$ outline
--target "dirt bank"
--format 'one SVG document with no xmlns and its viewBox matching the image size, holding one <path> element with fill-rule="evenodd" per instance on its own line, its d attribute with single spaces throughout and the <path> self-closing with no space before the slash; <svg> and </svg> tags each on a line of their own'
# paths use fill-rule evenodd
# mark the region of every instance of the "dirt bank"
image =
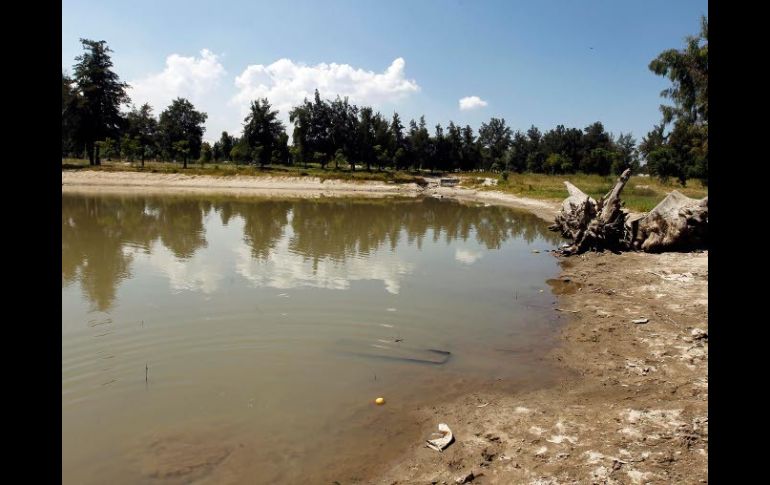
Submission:
<svg viewBox="0 0 770 485">
<path fill-rule="evenodd" d="M 547 357 L 550 362 L 565 369 L 565 376 L 555 387 L 517 394 L 491 392 L 473 393 L 447 403 L 417 410 L 427 440 L 440 422 L 448 423 L 458 440 L 441 454 L 417 443 L 385 473 L 367 481 L 371 483 L 456 483 L 457 479 L 487 484 L 529 483 L 534 484 L 599 483 L 603 484 L 704 483 L 708 480 L 708 314 L 708 252 L 653 255 L 638 253 L 615 255 L 607 253 L 562 259 L 562 278 L 549 282 L 560 297 L 561 314 L 570 320 L 562 330 L 562 344 Z M 642 318 L 647 323 L 631 323 Z"/>
<path fill-rule="evenodd" d="M 488 203 L 526 209 L 550 222 L 559 205 L 552 202 L 528 199 L 500 192 L 482 191 L 457 187 L 440 187 L 439 178 L 426 177 L 427 187 L 422 187 L 414 183 L 400 184 L 371 181 L 322 180 L 316 177 L 238 176 L 224 177 L 132 172 L 111 172 L 88 170 L 62 170 L 62 191 L 70 192 L 135 193 L 219 193 L 235 195 L 284 196 L 301 197 L 341 197 L 430 196 Z"/>
</svg>

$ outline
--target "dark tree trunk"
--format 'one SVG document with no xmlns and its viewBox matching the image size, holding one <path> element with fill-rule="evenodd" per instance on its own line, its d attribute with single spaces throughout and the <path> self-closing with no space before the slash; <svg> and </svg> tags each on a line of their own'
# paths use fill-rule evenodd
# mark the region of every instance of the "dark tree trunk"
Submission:
<svg viewBox="0 0 770 485">
<path fill-rule="evenodd" d="M 183 158 L 183 169 L 187 169 L 187 157 L 186 154 Z"/>
<path fill-rule="evenodd" d="M 100 155 L 100 149 L 98 145 L 97 145 L 95 149 L 94 164 L 98 166 L 102 165 L 101 164 Z"/>
<path fill-rule="evenodd" d="M 88 156 L 89 161 L 89 165 L 91 166 L 95 165 L 95 160 L 94 153 L 95 147 L 93 143 L 87 141 L 86 145 L 86 149 Z"/>
</svg>

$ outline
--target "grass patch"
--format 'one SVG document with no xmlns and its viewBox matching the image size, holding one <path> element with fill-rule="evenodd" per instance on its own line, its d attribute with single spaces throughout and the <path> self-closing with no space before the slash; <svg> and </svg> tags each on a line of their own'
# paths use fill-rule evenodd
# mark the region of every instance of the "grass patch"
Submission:
<svg viewBox="0 0 770 485">
<path fill-rule="evenodd" d="M 486 190 L 497 190 L 521 196 L 546 200 L 561 201 L 568 196 L 563 180 L 569 181 L 592 197 L 597 200 L 608 192 L 617 180 L 617 176 L 606 176 L 578 174 L 558 175 L 509 173 L 507 180 L 503 180 L 499 174 L 480 174 L 498 180 L 497 186 L 482 187 L 483 179 L 476 174 L 462 178 L 461 186 Z M 677 190 L 688 197 L 701 198 L 708 195 L 708 190 L 697 180 L 688 181 L 687 186 L 683 188 L 678 182 L 672 181 L 664 183 L 653 177 L 632 176 L 624 188 L 621 197 L 625 207 L 633 211 L 645 212 L 651 210 L 672 190 Z"/>
</svg>

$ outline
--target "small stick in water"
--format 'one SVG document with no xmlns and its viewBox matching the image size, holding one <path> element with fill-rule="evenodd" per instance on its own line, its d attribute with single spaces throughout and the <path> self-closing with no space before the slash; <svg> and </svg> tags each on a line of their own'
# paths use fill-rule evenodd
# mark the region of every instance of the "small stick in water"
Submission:
<svg viewBox="0 0 770 485">
<path fill-rule="evenodd" d="M 148 382 L 148 363 L 146 363 L 146 385 Z"/>
</svg>

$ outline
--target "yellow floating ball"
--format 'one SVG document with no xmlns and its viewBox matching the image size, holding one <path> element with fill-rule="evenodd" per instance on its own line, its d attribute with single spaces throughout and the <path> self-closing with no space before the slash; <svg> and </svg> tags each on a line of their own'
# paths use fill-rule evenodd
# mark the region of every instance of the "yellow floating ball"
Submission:
<svg viewBox="0 0 770 485">
<path fill-rule="evenodd" d="M 378 397 L 375 401 L 376 404 L 378 405 L 382 405 L 386 402 L 385 401 L 383 397 Z"/>
</svg>

